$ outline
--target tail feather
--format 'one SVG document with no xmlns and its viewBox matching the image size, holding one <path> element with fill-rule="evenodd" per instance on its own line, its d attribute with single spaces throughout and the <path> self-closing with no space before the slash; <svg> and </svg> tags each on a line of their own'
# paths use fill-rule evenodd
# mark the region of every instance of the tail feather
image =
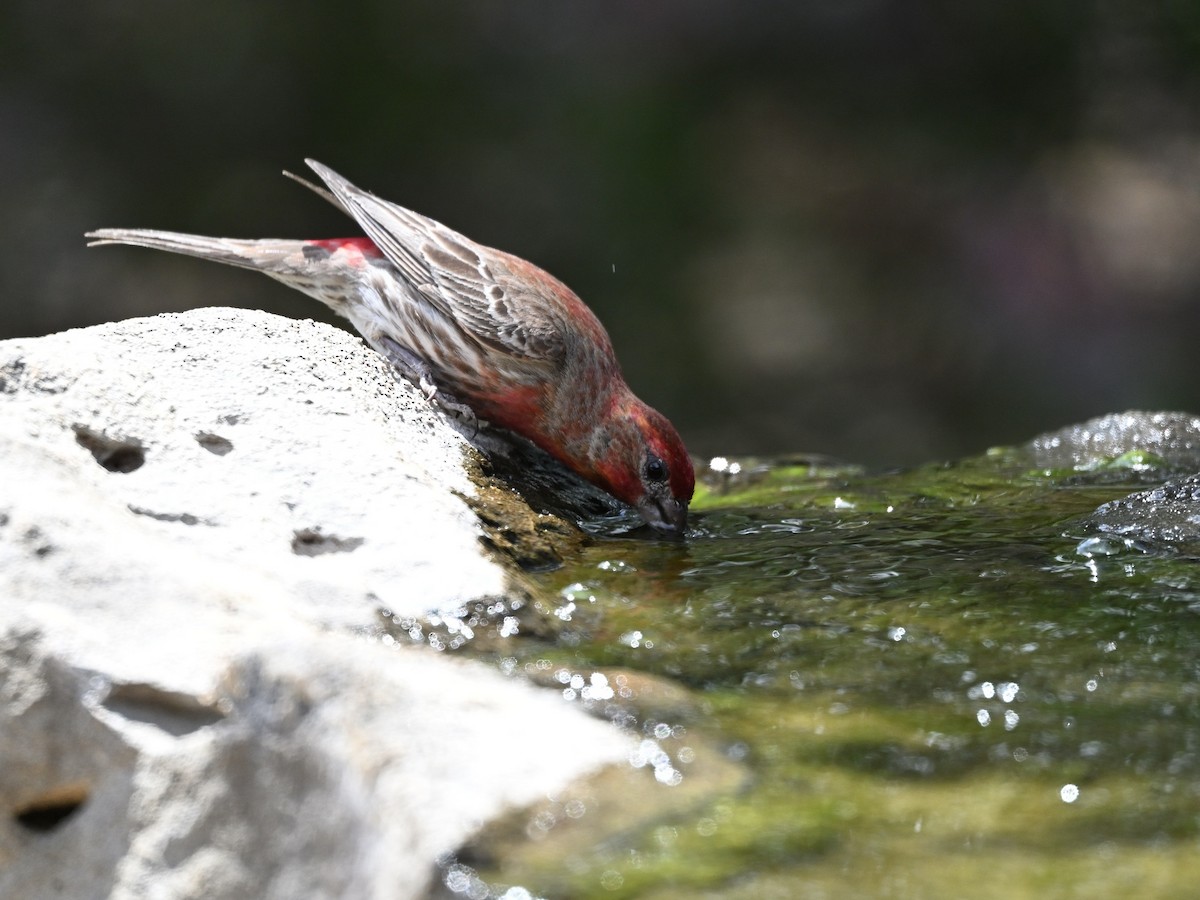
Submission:
<svg viewBox="0 0 1200 900">
<path fill-rule="evenodd" d="M 191 256 L 251 270 L 280 274 L 287 274 L 304 267 L 303 240 L 252 240 L 211 237 L 145 229 L 130 229 L 110 228 L 86 232 L 85 237 L 90 238 L 88 247 L 120 244 L 162 250 Z"/>
</svg>

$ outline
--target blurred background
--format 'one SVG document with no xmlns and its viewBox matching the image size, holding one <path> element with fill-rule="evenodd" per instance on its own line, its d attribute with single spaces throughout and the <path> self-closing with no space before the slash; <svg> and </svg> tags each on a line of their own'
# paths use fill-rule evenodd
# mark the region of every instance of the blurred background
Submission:
<svg viewBox="0 0 1200 900">
<path fill-rule="evenodd" d="M 987 3 L 551 0 L 514 3 L 372 0 L 291 3 L 5 0 L 0 18 L 0 338 L 36 335 L 110 320 L 209 305 L 238 305 L 333 321 L 318 304 L 263 277 L 134 248 L 85 250 L 83 231 L 100 226 L 153 227 L 235 237 L 331 237 L 357 233 L 339 212 L 279 175 L 312 155 L 366 188 L 541 265 L 574 287 L 607 325 L 634 390 L 673 419 L 696 455 L 816 451 L 884 467 L 952 457 L 1122 408 L 1200 408 L 1200 4 L 1018 1 Z"/>
</svg>

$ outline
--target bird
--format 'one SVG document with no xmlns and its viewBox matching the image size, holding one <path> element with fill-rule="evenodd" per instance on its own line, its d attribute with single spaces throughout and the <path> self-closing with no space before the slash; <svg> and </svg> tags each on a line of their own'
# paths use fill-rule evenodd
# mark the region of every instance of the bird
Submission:
<svg viewBox="0 0 1200 900">
<path fill-rule="evenodd" d="M 694 489 L 694 467 L 680 435 L 668 419 L 636 396 L 625 381 L 609 336 L 600 321 L 576 294 L 549 273 L 520 257 L 480 244 L 434 220 L 360 189 L 327 166 L 309 158 L 306 162 L 326 187 L 284 171 L 353 218 L 366 236 L 331 239 L 231 239 L 146 229 L 105 228 L 88 232 L 89 246 L 128 245 L 174 252 L 259 272 L 317 299 L 342 316 L 407 379 L 419 385 L 431 401 L 504 428 L 526 438 L 573 471 L 635 509 L 646 523 L 668 536 L 683 536 Z"/>
</svg>

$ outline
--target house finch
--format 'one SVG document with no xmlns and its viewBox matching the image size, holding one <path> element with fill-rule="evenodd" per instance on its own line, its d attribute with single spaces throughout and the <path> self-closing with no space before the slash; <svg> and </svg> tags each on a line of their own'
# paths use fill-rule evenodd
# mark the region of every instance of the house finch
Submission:
<svg viewBox="0 0 1200 900">
<path fill-rule="evenodd" d="M 322 240 L 236 240 L 148 230 L 103 229 L 87 233 L 94 245 L 127 244 L 176 252 L 262 272 L 317 299 L 351 321 L 364 338 L 406 376 L 451 406 L 461 402 L 478 416 L 524 436 L 576 472 L 637 509 L 649 524 L 666 532 L 683 533 L 694 486 L 694 470 L 680 437 L 667 419 L 636 397 L 625 383 L 607 333 L 591 311 L 570 289 L 541 269 L 517 257 L 474 242 L 435 221 L 364 192 L 322 164 L 307 160 L 329 191 L 297 178 L 354 218 L 368 237 Z"/>
</svg>

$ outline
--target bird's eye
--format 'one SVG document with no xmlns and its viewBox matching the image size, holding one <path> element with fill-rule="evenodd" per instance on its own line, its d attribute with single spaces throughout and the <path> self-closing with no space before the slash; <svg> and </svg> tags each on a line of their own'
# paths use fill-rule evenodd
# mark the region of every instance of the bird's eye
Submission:
<svg viewBox="0 0 1200 900">
<path fill-rule="evenodd" d="M 646 480 L 652 482 L 663 482 L 667 480 L 668 473 L 666 464 L 659 458 L 655 456 L 650 456 L 644 465 L 643 473 Z"/>
</svg>

